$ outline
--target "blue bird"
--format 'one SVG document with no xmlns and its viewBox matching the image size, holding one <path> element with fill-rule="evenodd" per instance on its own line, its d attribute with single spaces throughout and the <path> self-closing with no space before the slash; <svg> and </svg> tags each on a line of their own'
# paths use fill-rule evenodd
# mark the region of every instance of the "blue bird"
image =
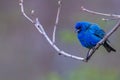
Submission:
<svg viewBox="0 0 120 80">
<path fill-rule="evenodd" d="M 85 21 L 81 21 L 83 22 L 77 22 L 75 26 L 75 28 L 77 32 L 77 36 L 79 41 L 81 42 L 82 46 L 87 48 L 90 49 L 96 46 L 97 43 L 105 36 L 105 32 L 98 26 L 100 25 L 97 25 L 97 24 Z M 107 43 L 110 41 L 106 40 L 102 45 L 103 45 L 108 52 L 114 51 L 115 52 L 117 51 L 109 45 L 111 44 Z"/>
</svg>

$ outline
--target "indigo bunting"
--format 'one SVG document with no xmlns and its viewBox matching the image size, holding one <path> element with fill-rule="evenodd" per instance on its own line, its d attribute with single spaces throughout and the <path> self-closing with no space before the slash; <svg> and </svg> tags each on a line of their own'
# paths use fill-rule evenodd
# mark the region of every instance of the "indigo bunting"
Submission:
<svg viewBox="0 0 120 80">
<path fill-rule="evenodd" d="M 79 41 L 81 42 L 82 46 L 87 48 L 90 49 L 96 46 L 96 45 L 105 35 L 105 31 L 104 33 L 103 29 L 100 28 L 100 26 L 94 23 L 89 22 L 85 21 L 81 21 L 83 22 L 77 22 L 75 26 L 75 28 L 77 32 L 77 36 Z M 108 39 L 102 44 L 108 52 L 114 51 L 115 52 L 117 51 L 109 45 L 111 44 L 107 43 L 109 42 Z"/>
</svg>

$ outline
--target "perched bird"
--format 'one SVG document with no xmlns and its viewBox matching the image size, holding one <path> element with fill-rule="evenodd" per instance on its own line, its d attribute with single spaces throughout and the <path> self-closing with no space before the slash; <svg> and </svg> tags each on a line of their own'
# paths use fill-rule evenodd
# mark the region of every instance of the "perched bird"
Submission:
<svg viewBox="0 0 120 80">
<path fill-rule="evenodd" d="M 81 42 L 82 46 L 87 48 L 90 49 L 96 46 L 97 43 L 105 36 L 105 32 L 99 27 L 100 26 L 94 23 L 83 21 L 81 22 L 77 22 L 75 26 L 75 27 L 77 34 L 78 40 Z M 115 53 L 116 51 L 116 50 L 110 46 L 109 41 L 107 40 L 102 44 L 108 52 L 114 51 Z"/>
</svg>

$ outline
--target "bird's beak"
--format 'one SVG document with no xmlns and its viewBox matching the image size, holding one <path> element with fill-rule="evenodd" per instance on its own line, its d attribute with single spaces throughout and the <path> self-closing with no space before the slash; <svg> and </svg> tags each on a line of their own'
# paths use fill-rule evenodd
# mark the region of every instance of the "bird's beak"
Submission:
<svg viewBox="0 0 120 80">
<path fill-rule="evenodd" d="M 73 31 L 76 33 L 79 31 L 77 29 Z"/>
<path fill-rule="evenodd" d="M 75 33 L 77 33 L 81 30 L 79 29 L 77 29 L 76 28 Z"/>
</svg>

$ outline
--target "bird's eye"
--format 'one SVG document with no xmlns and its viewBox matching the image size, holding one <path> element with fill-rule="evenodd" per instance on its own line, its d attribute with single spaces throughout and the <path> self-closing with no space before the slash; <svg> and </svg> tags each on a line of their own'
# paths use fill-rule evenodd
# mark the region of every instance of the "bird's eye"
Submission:
<svg viewBox="0 0 120 80">
<path fill-rule="evenodd" d="M 81 27 L 77 28 L 76 32 L 79 33 L 81 31 Z"/>
<path fill-rule="evenodd" d="M 77 28 L 80 30 L 81 28 L 82 27 Z"/>
</svg>

